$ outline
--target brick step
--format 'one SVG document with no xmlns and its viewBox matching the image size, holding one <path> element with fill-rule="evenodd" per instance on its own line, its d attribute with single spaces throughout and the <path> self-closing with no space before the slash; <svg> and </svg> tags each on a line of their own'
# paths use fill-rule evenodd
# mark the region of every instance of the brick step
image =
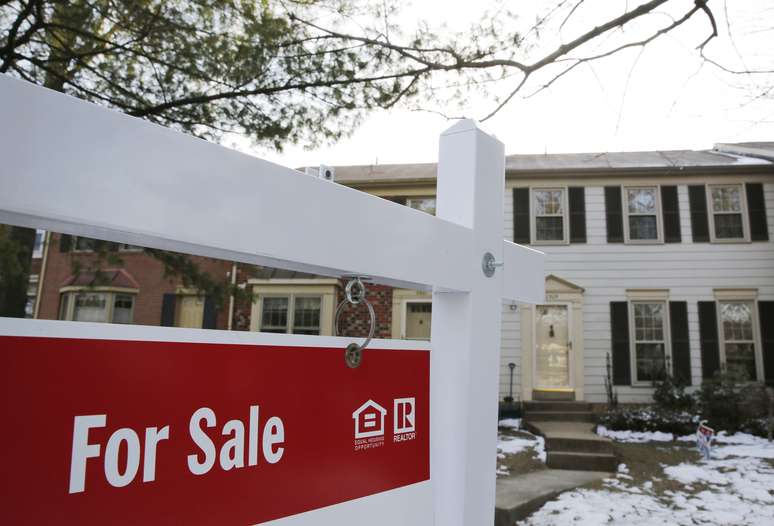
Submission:
<svg viewBox="0 0 774 526">
<path fill-rule="evenodd" d="M 618 464 L 618 458 L 613 454 L 562 452 L 547 452 L 547 467 L 555 469 L 616 472 Z"/>
<path fill-rule="evenodd" d="M 592 412 L 576 412 L 554 411 L 530 411 L 524 413 L 524 420 L 536 422 L 544 421 L 567 422 L 593 422 L 594 418 Z"/>
<path fill-rule="evenodd" d="M 600 439 L 567 438 L 561 437 L 546 437 L 546 451 L 551 452 L 580 453 L 592 453 L 613 454 L 614 450 L 612 442 L 608 440 Z"/>
<path fill-rule="evenodd" d="M 543 412 L 544 411 L 550 411 L 581 412 L 591 412 L 592 408 L 591 403 L 584 402 L 562 401 L 526 401 L 524 404 L 524 411 L 528 412 L 533 411 Z"/>
</svg>

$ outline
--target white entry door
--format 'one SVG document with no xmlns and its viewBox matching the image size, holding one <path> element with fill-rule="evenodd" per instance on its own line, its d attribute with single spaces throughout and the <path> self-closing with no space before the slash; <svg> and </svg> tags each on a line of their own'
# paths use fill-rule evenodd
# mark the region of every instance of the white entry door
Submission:
<svg viewBox="0 0 774 526">
<path fill-rule="evenodd" d="M 570 374 L 570 349 L 568 309 L 568 305 L 540 305 L 535 307 L 535 332 L 536 336 L 535 361 L 536 387 L 546 389 L 567 389 L 571 387 Z"/>
</svg>

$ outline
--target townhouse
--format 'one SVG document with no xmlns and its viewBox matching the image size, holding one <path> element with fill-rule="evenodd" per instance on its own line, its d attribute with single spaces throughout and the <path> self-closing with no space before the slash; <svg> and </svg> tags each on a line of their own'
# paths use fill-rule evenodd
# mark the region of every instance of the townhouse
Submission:
<svg viewBox="0 0 774 526">
<path fill-rule="evenodd" d="M 504 303 L 503 313 L 500 395 L 523 400 L 557 396 L 604 403 L 607 363 L 621 403 L 650 403 L 654 381 L 665 367 L 694 387 L 723 367 L 737 369 L 752 379 L 774 381 L 774 164 L 774 143 L 718 144 L 714 150 L 507 156 L 504 227 L 506 238 L 546 252 L 546 303 L 535 306 Z M 333 334 L 334 311 L 342 296 L 341 280 L 267 268 L 248 268 L 228 262 L 194 258 L 207 271 L 248 291 L 249 301 L 228 300 L 219 306 L 165 275 L 162 265 L 134 247 L 112 247 L 123 262 L 102 270 L 98 287 L 93 273 L 73 271 L 73 259 L 87 257 L 93 241 L 48 234 L 37 292 L 36 317 L 311 334 Z M 435 164 L 336 167 L 336 182 L 433 214 L 435 209 Z M 431 334 L 432 296 L 425 292 L 370 285 L 369 296 L 377 315 L 376 337 L 427 339 Z M 361 335 L 368 331 L 365 310 L 347 309 L 339 333 Z"/>
</svg>

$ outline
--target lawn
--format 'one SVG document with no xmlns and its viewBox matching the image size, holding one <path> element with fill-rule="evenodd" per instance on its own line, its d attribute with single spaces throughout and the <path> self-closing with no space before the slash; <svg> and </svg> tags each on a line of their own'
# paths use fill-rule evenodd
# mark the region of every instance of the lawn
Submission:
<svg viewBox="0 0 774 526">
<path fill-rule="evenodd" d="M 774 445 L 761 438 L 739 433 L 731 436 L 720 435 L 710 460 L 701 459 L 690 437 L 674 438 L 667 434 L 612 432 L 621 461 L 618 473 L 601 482 L 571 491 L 548 503 L 521 524 L 525 526 L 598 525 L 767 525 L 774 525 Z M 536 448 L 527 448 L 517 454 L 523 457 Z M 508 455 L 498 462 L 507 466 Z M 501 443 L 507 438 L 501 429 Z"/>
</svg>

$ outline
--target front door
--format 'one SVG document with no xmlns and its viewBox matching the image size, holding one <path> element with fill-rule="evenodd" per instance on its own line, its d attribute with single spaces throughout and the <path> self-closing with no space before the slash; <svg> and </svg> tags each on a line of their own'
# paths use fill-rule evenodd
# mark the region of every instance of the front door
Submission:
<svg viewBox="0 0 774 526">
<path fill-rule="evenodd" d="M 567 305 L 540 305 L 535 307 L 536 317 L 536 358 L 535 362 L 536 376 L 535 386 L 539 389 L 567 389 L 571 388 L 570 375 L 570 350 L 568 310 Z"/>
</svg>

